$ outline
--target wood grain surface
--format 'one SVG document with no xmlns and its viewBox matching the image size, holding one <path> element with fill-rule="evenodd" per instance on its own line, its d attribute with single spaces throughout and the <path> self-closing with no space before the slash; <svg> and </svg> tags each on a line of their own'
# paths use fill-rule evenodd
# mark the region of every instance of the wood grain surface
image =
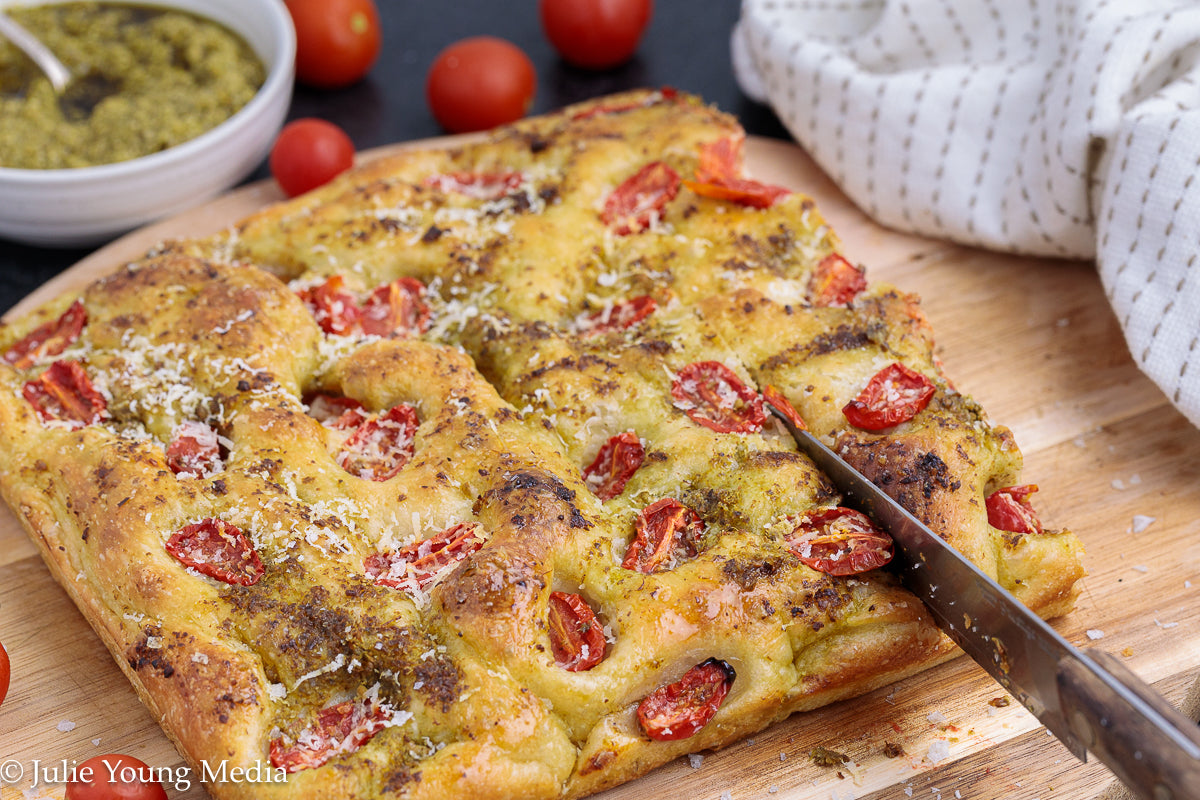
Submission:
<svg viewBox="0 0 1200 800">
<path fill-rule="evenodd" d="M 1067 639 L 1081 646 L 1101 646 L 1178 704 L 1200 671 L 1200 435 L 1137 370 L 1092 265 L 994 254 L 885 230 L 861 215 L 798 147 L 784 142 L 751 138 L 746 156 L 751 174 L 810 194 L 843 240 L 845 255 L 867 266 L 869 276 L 921 294 L 949 375 L 960 389 L 980 401 L 993 421 L 1012 428 L 1025 455 L 1024 481 L 1038 484 L 1037 506 L 1048 527 L 1073 529 L 1085 544 L 1087 574 L 1076 611 L 1053 624 Z M 1096 761 L 1080 764 L 1017 703 L 991 703 L 1007 694 L 968 659 L 960 659 L 857 699 L 795 716 L 744 742 L 669 764 L 646 777 L 600 795 L 607 800 L 655 798 L 787 798 L 791 800 L 877 800 L 911 797 L 939 800 L 1078 800 L 1097 797 L 1113 779 Z M 0 711 L 0 800 L 63 796 L 62 768 L 99 753 L 128 752 L 162 771 L 171 798 L 204 798 L 208 795 L 139 702 L 112 658 L 52 578 L 11 513 L 0 508 L 0 638 L 12 658 L 12 687 Z M 280 195 L 270 183 L 249 186 L 179 217 L 136 232 L 93 254 L 16 306 L 14 315 L 115 268 L 163 238 L 212 232 Z M 815 765 L 809 753 L 817 745 L 846 754 L 853 763 L 834 768 Z"/>
</svg>

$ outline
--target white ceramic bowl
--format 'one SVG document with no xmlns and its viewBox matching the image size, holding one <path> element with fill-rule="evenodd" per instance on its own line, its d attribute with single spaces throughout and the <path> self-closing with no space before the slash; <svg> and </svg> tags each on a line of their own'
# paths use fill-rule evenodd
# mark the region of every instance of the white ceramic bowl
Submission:
<svg viewBox="0 0 1200 800">
<path fill-rule="evenodd" d="M 214 19 L 240 34 L 267 66 L 267 78 L 254 98 L 224 123 L 188 141 L 163 151 L 124 162 L 76 169 L 39 170 L 0 168 L 0 237 L 43 246 L 79 246 L 95 244 L 150 221 L 181 212 L 234 186 L 261 164 L 282 125 L 290 103 L 294 76 L 295 34 L 283 0 L 137 0 L 143 4 L 175 7 Z M 0 0 L 0 7 L 66 1 L 62 0 Z"/>
</svg>

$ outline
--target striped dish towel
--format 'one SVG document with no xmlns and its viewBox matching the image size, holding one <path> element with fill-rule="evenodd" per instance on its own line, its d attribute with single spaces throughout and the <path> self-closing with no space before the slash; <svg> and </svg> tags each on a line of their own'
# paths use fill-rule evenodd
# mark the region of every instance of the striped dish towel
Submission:
<svg viewBox="0 0 1200 800">
<path fill-rule="evenodd" d="M 1200 98 L 1200 4 L 1193 0 L 744 0 L 732 44 L 735 75 L 746 94 L 773 107 L 790 132 L 859 207 L 888 227 L 1001 251 L 1094 260 L 1135 361 L 1192 423 L 1200 426 Z"/>
</svg>

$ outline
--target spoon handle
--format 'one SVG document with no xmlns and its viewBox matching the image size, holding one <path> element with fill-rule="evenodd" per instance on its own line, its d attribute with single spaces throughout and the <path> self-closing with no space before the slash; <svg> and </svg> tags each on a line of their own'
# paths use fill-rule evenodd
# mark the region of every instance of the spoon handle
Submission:
<svg viewBox="0 0 1200 800">
<path fill-rule="evenodd" d="M 61 92 L 70 80 L 70 73 L 62 63 L 34 36 L 22 26 L 0 11 L 0 35 L 8 39 L 17 47 L 29 56 L 44 73 L 50 81 L 56 92 Z"/>
</svg>

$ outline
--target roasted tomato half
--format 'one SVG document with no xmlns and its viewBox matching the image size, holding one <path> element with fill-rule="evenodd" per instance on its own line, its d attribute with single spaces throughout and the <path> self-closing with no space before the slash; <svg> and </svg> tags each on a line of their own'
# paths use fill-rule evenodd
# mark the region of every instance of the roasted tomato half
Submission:
<svg viewBox="0 0 1200 800">
<path fill-rule="evenodd" d="M 989 495 L 985 501 L 989 524 L 997 529 L 1017 533 L 1037 534 L 1042 533 L 1043 528 L 1037 513 L 1028 499 L 1039 488 L 1034 484 L 1008 487 L 998 490 Z"/>
<path fill-rule="evenodd" d="M 614 189 L 606 200 L 601 213 L 601 220 L 619 235 L 636 234 L 652 226 L 668 203 L 677 195 L 680 185 L 679 175 L 664 162 L 656 161 L 645 166 Z"/>
<path fill-rule="evenodd" d="M 607 501 L 621 494 L 627 482 L 640 467 L 644 460 L 644 448 L 635 432 L 628 431 L 612 437 L 602 446 L 595 459 L 582 473 L 585 481 L 594 494 L 603 501 Z"/>
<path fill-rule="evenodd" d="M 614 330 L 624 330 L 632 327 L 653 313 L 657 308 L 657 303 L 652 296 L 642 295 L 618 302 L 587 317 L 579 325 L 580 332 L 585 334 L 602 333 Z"/>
<path fill-rule="evenodd" d="M 856 398 L 843 407 L 843 414 L 852 425 L 861 429 L 875 431 L 883 430 L 911 420 L 927 406 L 936 391 L 936 387 L 926 376 L 896 362 L 875 374 Z"/>
<path fill-rule="evenodd" d="M 394 588 L 422 591 L 445 571 L 481 548 L 485 541 L 478 523 L 457 523 L 429 539 L 412 543 L 392 552 L 371 554 L 364 561 L 365 573 L 377 583 Z"/>
<path fill-rule="evenodd" d="M 319 711 L 315 720 L 293 741 L 280 736 L 270 742 L 269 757 L 272 765 L 289 773 L 321 766 L 335 755 L 354 751 L 367 742 L 386 726 L 391 714 L 377 699 L 365 697 L 357 701 L 348 700 L 326 707 Z"/>
<path fill-rule="evenodd" d="M 166 544 L 166 550 L 180 562 L 210 577 L 225 583 L 246 586 L 255 584 L 264 573 L 264 567 L 260 557 L 249 538 L 241 529 L 225 521 L 213 518 L 207 518 L 197 523 L 186 526 L 172 535 Z"/>
<path fill-rule="evenodd" d="M 893 555 L 891 537 L 879 528 L 864 514 L 853 509 L 838 507 L 808 513 L 799 518 L 787 541 L 788 549 L 808 566 L 821 572 L 837 576 L 853 575 L 881 567 L 889 562 Z"/>
<path fill-rule="evenodd" d="M 72 360 L 54 361 L 37 379 L 25 383 L 22 389 L 22 395 L 33 407 L 44 422 L 63 422 L 75 427 L 97 423 L 108 418 L 107 401 L 95 388 L 82 365 Z"/>
<path fill-rule="evenodd" d="M 622 564 L 624 568 L 648 574 L 671 567 L 678 559 L 696 556 L 705 527 L 703 520 L 696 512 L 672 498 L 663 498 L 642 510 L 635 521 L 635 537 L 628 549 Z"/>
<path fill-rule="evenodd" d="M 659 687 L 644 699 L 637 708 L 637 716 L 640 726 L 649 738 L 659 741 L 670 741 L 688 738 L 700 731 L 716 714 L 726 697 L 736 676 L 732 666 L 718 659 L 709 659 L 689 670 L 679 681 Z"/>
<path fill-rule="evenodd" d="M 87 314 L 82 302 L 77 299 L 61 316 L 36 328 L 20 340 L 13 344 L 3 355 L 3 359 L 17 369 L 26 369 L 42 358 L 58 355 L 78 339 L 87 322 Z"/>
<path fill-rule="evenodd" d="M 201 478 L 220 471 L 222 465 L 220 439 L 217 433 L 210 425 L 194 420 L 186 420 L 174 430 L 165 452 L 168 467 L 177 475 L 188 478 Z"/>
<path fill-rule="evenodd" d="M 548 609 L 548 623 L 549 635 L 556 664 L 567 671 L 586 671 L 600 663 L 605 658 L 606 640 L 603 629 L 594 611 L 580 595 L 556 591 L 550 594 Z"/>
<path fill-rule="evenodd" d="M 851 263 L 839 254 L 833 253 L 824 257 L 813 271 L 808 284 L 808 297 L 811 304 L 819 307 L 844 306 L 850 302 L 868 286 L 864 271 Z"/>
<path fill-rule="evenodd" d="M 406 404 L 400 404 L 379 415 L 367 418 L 360 423 L 342 445 L 334 459 L 350 474 L 372 481 L 385 481 L 397 475 L 414 454 L 414 436 L 419 424 L 415 408 Z"/>
<path fill-rule="evenodd" d="M 680 370 L 673 381 L 671 393 L 675 407 L 685 411 L 692 420 L 718 432 L 752 433 L 761 430 L 767 416 L 760 395 L 740 380 L 735 373 L 718 360 L 690 363 Z"/>
<path fill-rule="evenodd" d="M 789 189 L 742 177 L 741 168 L 741 151 L 742 137 L 727 137 L 701 146 L 695 180 L 683 181 L 687 187 L 697 194 L 715 199 L 728 201 L 755 208 L 767 208 L 781 198 L 791 194 Z"/>
</svg>

